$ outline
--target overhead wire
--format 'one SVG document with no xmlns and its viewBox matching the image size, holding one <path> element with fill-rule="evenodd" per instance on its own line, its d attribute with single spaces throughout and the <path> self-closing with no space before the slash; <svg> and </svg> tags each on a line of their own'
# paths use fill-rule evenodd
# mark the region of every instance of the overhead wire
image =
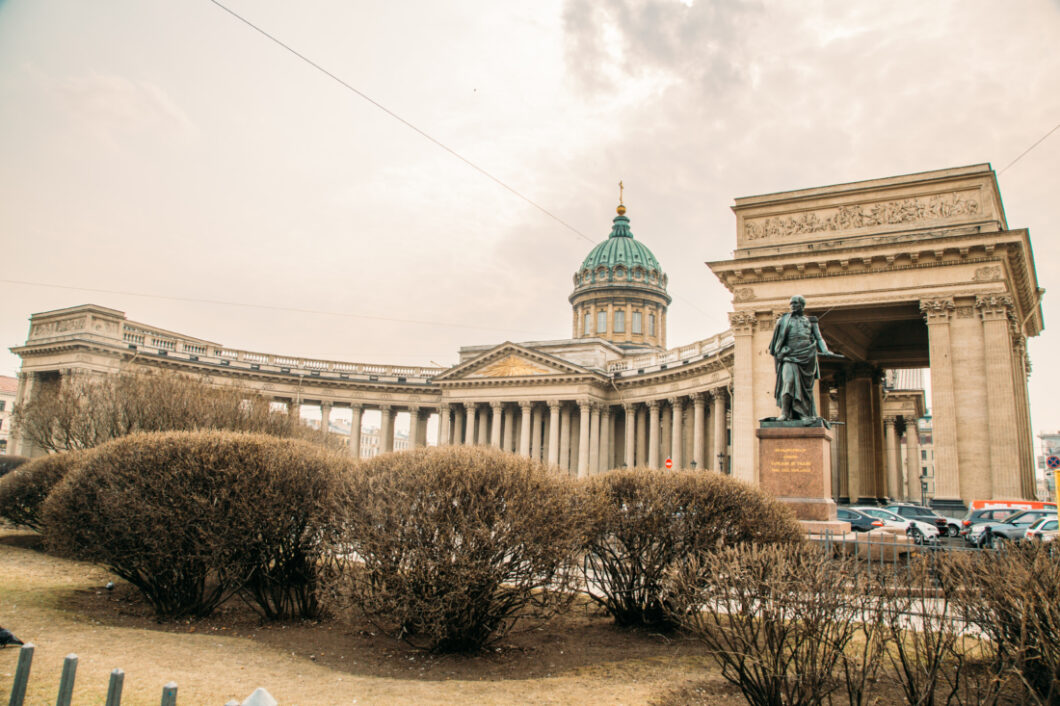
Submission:
<svg viewBox="0 0 1060 706">
<path fill-rule="evenodd" d="M 586 235 L 577 228 L 487 170 L 381 103 L 277 37 L 217 0 L 208 0 L 213 4 L 239 21 L 364 100 L 385 114 L 399 122 L 436 146 L 462 162 L 555 221 L 574 234 L 590 243 L 595 244 L 595 240 Z M 706 312 L 682 296 L 681 301 L 705 316 Z"/>
<path fill-rule="evenodd" d="M 999 174 L 1003 173 L 1023 158 L 1023 157 L 1034 149 L 1060 128 L 1060 123 L 1059 123 L 1047 132 L 1039 139 L 1024 151 L 1001 170 L 1000 170 Z"/>
</svg>

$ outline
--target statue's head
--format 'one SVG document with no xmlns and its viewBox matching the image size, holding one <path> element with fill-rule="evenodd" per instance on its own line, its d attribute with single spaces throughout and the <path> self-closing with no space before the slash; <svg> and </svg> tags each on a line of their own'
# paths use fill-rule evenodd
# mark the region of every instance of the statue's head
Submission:
<svg viewBox="0 0 1060 706">
<path fill-rule="evenodd" d="M 800 295 L 796 295 L 791 298 L 790 303 L 790 307 L 792 312 L 797 313 L 802 313 L 805 307 L 805 298 Z"/>
</svg>

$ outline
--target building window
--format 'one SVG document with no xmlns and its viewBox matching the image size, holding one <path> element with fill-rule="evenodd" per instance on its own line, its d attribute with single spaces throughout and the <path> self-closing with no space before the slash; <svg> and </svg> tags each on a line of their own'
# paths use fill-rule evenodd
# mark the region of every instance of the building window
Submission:
<svg viewBox="0 0 1060 706">
<path fill-rule="evenodd" d="M 921 459 L 923 460 L 927 460 L 927 451 L 922 449 L 921 452 Z"/>
<path fill-rule="evenodd" d="M 649 335 L 655 335 L 655 314 L 649 314 L 648 323 Z"/>
<path fill-rule="evenodd" d="M 613 331 L 616 333 L 625 333 L 625 311 L 620 310 L 615 312 L 614 316 Z"/>
<path fill-rule="evenodd" d="M 597 314 L 597 333 L 607 333 L 607 311 L 599 311 Z"/>
<path fill-rule="evenodd" d="M 6 400 L 0 400 L 0 412 L 1 412 L 5 411 Z"/>
<path fill-rule="evenodd" d="M 639 311 L 634 311 L 632 314 L 632 333 L 637 334 L 642 334 L 642 313 Z"/>
<path fill-rule="evenodd" d="M 592 325 L 591 313 L 586 312 L 584 316 L 584 328 L 583 335 L 590 335 L 592 332 Z"/>
</svg>

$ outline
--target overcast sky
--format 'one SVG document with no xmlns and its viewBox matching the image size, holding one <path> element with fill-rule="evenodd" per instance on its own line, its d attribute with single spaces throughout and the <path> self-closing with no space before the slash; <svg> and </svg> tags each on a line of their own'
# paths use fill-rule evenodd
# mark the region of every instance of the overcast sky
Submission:
<svg viewBox="0 0 1060 706">
<path fill-rule="evenodd" d="M 1044 0 L 737 2 L 541 0 L 531 3 L 490 1 L 222 0 L 232 9 L 363 94 L 349 90 L 207 0 L 0 0 L 0 374 L 15 375 L 20 361 L 5 349 L 26 341 L 30 313 L 90 302 L 122 310 L 129 318 L 237 348 L 358 362 L 453 364 L 462 345 L 570 337 L 572 275 L 588 250 L 608 235 L 622 178 L 633 233 L 651 248 L 670 278 L 669 346 L 684 345 L 726 329 L 731 297 L 702 263 L 728 257 L 735 245 L 734 197 L 987 162 L 996 168 L 1010 227 L 1031 230 L 1048 327 L 1060 272 L 1059 131 L 1004 169 L 1060 122 L 1060 2 Z M 1030 343 L 1034 431 L 1060 429 L 1060 367 L 1053 362 L 1060 335 L 1051 328 Z M 362 97 L 377 102 L 504 183 L 505 189 Z"/>
</svg>

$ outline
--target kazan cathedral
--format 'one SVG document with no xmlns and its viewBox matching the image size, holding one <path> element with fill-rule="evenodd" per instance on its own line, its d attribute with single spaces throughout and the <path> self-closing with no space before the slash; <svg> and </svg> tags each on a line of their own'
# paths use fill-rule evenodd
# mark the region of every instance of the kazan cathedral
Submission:
<svg viewBox="0 0 1060 706">
<path fill-rule="evenodd" d="M 753 483 L 758 482 L 757 420 L 775 415 L 773 362 L 767 351 L 772 329 L 793 294 L 803 294 L 830 348 L 844 357 L 822 362 L 817 409 L 832 421 L 832 494 L 837 502 L 920 498 L 928 475 L 935 506 L 954 511 L 973 498 L 1034 498 L 1035 489 L 1028 398 L 1026 340 L 1044 326 L 1028 230 L 1008 228 L 994 171 L 985 164 L 735 199 L 735 249 L 732 259 L 705 264 L 733 294 L 729 329 L 679 347 L 667 347 L 668 278 L 650 249 L 633 235 L 624 205 L 619 206 L 608 237 L 592 249 L 572 277 L 570 339 L 463 347 L 455 367 L 419 367 L 323 360 L 243 350 L 129 320 L 122 311 L 89 304 L 31 315 L 28 341 L 11 349 L 22 358 L 18 402 L 72 372 L 114 373 L 131 364 L 201 374 L 285 405 L 295 415 L 306 405 L 318 406 L 326 429 L 336 407 L 351 410 L 350 454 L 360 456 L 363 412 L 379 410 L 381 451 L 394 449 L 396 415 L 409 414 L 409 445 L 487 444 L 540 460 L 570 475 L 584 476 L 619 467 L 669 467 L 730 474 Z M 923 466 L 918 421 L 926 415 L 922 370 L 930 370 L 933 468 Z M 436 414 L 437 438 L 427 439 L 428 420 Z M 16 441 L 13 453 L 40 453 Z"/>
</svg>

